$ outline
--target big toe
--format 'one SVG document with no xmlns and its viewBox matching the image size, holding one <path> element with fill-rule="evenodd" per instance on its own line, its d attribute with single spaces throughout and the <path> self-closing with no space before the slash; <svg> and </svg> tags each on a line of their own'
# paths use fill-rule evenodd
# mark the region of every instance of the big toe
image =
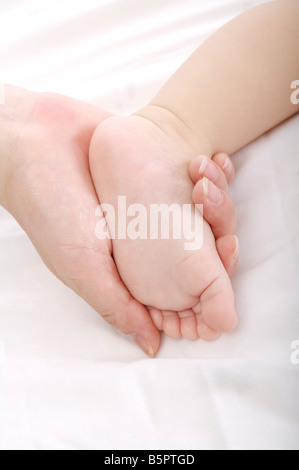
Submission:
<svg viewBox="0 0 299 470">
<path fill-rule="evenodd" d="M 234 330 L 237 325 L 237 317 L 235 307 L 234 294 L 231 283 L 228 276 L 224 275 L 217 278 L 204 292 L 201 296 L 199 304 L 193 308 L 194 312 L 197 314 L 201 314 L 201 317 L 210 328 L 218 332 L 229 332 Z"/>
</svg>

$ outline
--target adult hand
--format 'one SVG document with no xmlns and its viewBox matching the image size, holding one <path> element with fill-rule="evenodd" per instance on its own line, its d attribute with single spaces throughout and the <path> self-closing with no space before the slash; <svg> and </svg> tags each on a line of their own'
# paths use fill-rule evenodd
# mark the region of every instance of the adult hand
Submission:
<svg viewBox="0 0 299 470">
<path fill-rule="evenodd" d="M 146 308 L 134 300 L 121 281 L 112 257 L 112 247 L 109 241 L 98 240 L 95 235 L 95 211 L 99 203 L 93 185 L 90 173 L 88 160 L 89 144 L 94 131 L 100 122 L 111 115 L 98 108 L 72 99 L 52 94 L 40 94 L 5 86 L 5 105 L 0 105 L 0 119 L 2 131 L 0 138 L 0 202 L 16 219 L 27 233 L 46 265 L 61 281 L 89 303 L 109 324 L 126 334 L 135 335 L 138 344 L 150 357 L 157 352 L 160 342 L 160 335 L 153 323 Z M 220 237 L 218 248 L 221 258 L 228 260 L 232 258 L 231 251 L 226 243 L 221 243 L 226 237 Z"/>
<path fill-rule="evenodd" d="M 0 106 L 0 120 L 2 130 L 0 140 L 0 202 L 18 221 L 30 238 L 42 259 L 51 271 L 64 283 L 84 299 L 110 324 L 124 333 L 137 335 L 144 351 L 152 355 L 159 349 L 160 335 L 153 324 L 146 308 L 133 299 L 123 284 L 119 276 L 112 257 L 112 247 L 109 241 L 98 240 L 95 235 L 96 218 L 95 213 L 99 204 L 90 175 L 88 156 L 90 140 L 95 129 L 99 123 L 111 115 L 105 111 L 69 98 L 51 94 L 38 94 L 5 86 L 5 105 Z"/>
</svg>

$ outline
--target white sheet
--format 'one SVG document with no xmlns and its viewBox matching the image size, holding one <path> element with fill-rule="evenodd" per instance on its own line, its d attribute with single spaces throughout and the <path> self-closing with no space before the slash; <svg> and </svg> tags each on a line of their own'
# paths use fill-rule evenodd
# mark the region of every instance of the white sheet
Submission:
<svg viewBox="0 0 299 470">
<path fill-rule="evenodd" d="M 240 267 L 234 281 L 240 324 L 237 331 L 212 344 L 165 340 L 157 359 L 147 360 L 131 341 L 111 329 L 83 302 L 51 275 L 43 265 L 25 234 L 4 210 L 0 211 L 0 448 L 7 449 L 249 449 L 299 449 L 299 366 L 291 363 L 291 343 L 299 338 L 298 304 L 299 244 L 298 231 L 299 115 L 242 150 L 234 158 L 238 173 L 232 191 L 239 215 L 238 233 L 242 247 Z M 51 90 L 92 102 L 115 112 L 126 113 L 144 105 L 169 76 L 207 36 L 234 16 L 261 1 L 222 0 L 67 0 L 39 1 L 1 0 L 0 5 L 0 49 L 1 81 L 36 90 Z"/>
</svg>

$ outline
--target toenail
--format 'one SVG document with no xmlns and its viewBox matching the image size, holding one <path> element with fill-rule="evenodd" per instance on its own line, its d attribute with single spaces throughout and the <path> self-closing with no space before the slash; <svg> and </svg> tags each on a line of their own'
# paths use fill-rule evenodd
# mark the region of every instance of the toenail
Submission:
<svg viewBox="0 0 299 470">
<path fill-rule="evenodd" d="M 212 162 L 210 161 L 208 157 L 204 157 L 204 158 L 199 169 L 199 175 L 202 176 L 204 175 L 207 178 L 212 181 L 216 181 L 218 177 L 218 172 L 216 168 Z"/>
<path fill-rule="evenodd" d="M 223 198 L 222 193 L 219 188 L 212 183 L 205 177 L 203 179 L 203 189 L 204 195 L 207 201 L 214 204 L 220 204 Z"/>
<path fill-rule="evenodd" d="M 192 308 L 194 309 L 192 309 L 195 314 L 200 314 L 201 312 L 201 303 L 199 303 L 194 307 Z"/>
</svg>

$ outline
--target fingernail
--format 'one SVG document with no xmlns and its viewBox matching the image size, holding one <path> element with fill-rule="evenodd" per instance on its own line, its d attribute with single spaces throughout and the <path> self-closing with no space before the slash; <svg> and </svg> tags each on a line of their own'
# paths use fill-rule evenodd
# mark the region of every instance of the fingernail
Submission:
<svg viewBox="0 0 299 470">
<path fill-rule="evenodd" d="M 204 195 L 207 201 L 212 203 L 215 204 L 219 204 L 222 200 L 223 197 L 221 192 L 217 186 L 216 186 L 212 183 L 205 177 L 203 179 L 203 189 Z"/>
<path fill-rule="evenodd" d="M 225 162 L 223 166 L 222 165 L 222 170 L 226 171 L 225 170 L 230 166 L 230 158 L 229 160 L 228 156 L 226 156 Z"/>
<path fill-rule="evenodd" d="M 199 173 L 200 175 L 203 174 L 206 167 L 208 163 L 208 161 L 207 157 L 203 157 L 203 159 L 199 169 Z"/>
<path fill-rule="evenodd" d="M 218 177 L 218 172 L 216 168 L 213 163 L 212 163 L 208 157 L 204 157 L 200 167 L 199 170 L 199 175 L 202 176 L 204 175 L 207 178 L 212 181 L 215 181 Z"/>
<path fill-rule="evenodd" d="M 234 253 L 234 258 L 238 258 L 240 253 L 240 245 L 239 240 L 237 236 L 234 236 L 236 243 L 236 247 Z"/>
<path fill-rule="evenodd" d="M 151 358 L 155 358 L 155 355 L 153 347 L 145 340 L 141 336 L 137 335 L 135 335 L 134 340 L 136 344 L 140 347 L 145 354 Z"/>
</svg>

